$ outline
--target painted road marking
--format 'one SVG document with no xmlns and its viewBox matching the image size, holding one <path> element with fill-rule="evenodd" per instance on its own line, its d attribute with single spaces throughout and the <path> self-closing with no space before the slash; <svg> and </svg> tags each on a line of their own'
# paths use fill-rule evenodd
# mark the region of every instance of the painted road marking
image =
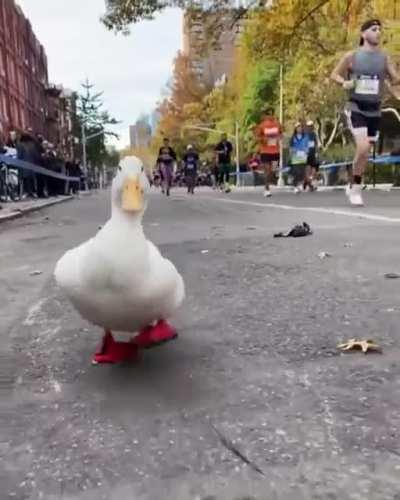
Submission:
<svg viewBox="0 0 400 500">
<path fill-rule="evenodd" d="M 212 201 L 212 200 L 223 203 L 245 205 L 254 207 L 267 209 L 269 208 L 286 210 L 291 211 L 298 211 L 319 213 L 333 215 L 343 216 L 360 219 L 393 223 L 400 223 L 400 218 L 389 217 L 381 215 L 362 212 L 351 211 L 340 209 L 317 207 L 302 207 L 289 205 L 270 203 L 250 202 L 252 201 L 241 200 L 223 199 L 218 197 L 214 198 L 208 197 L 198 197 L 197 199 Z"/>
</svg>

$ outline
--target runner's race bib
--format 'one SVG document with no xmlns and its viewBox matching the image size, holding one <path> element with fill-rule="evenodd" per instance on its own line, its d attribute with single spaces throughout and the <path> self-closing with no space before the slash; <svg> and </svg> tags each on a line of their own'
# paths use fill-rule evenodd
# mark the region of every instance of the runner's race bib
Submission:
<svg viewBox="0 0 400 500">
<path fill-rule="evenodd" d="M 355 92 L 360 95 L 379 95 L 379 87 L 380 81 L 378 75 L 370 76 L 361 75 L 356 81 Z"/>
<path fill-rule="evenodd" d="M 270 147 L 273 146 L 273 147 L 278 145 L 279 128 L 277 127 L 267 127 L 263 129 L 265 144 Z"/>
<path fill-rule="evenodd" d="M 274 136 L 279 135 L 279 128 L 275 127 L 271 127 L 273 128 L 264 128 L 264 135 L 267 136 Z"/>
<path fill-rule="evenodd" d="M 292 160 L 292 164 L 302 164 L 307 162 L 307 153 L 304 151 L 300 150 L 293 152 Z"/>
<path fill-rule="evenodd" d="M 310 148 L 315 148 L 315 141 L 309 141 L 308 146 Z"/>
</svg>

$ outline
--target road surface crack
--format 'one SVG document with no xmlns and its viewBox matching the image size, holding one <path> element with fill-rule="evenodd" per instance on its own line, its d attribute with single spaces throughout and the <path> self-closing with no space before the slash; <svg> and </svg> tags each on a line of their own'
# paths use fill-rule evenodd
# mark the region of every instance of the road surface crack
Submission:
<svg viewBox="0 0 400 500">
<path fill-rule="evenodd" d="M 253 462 L 248 458 L 235 446 L 233 442 L 223 435 L 221 431 L 219 431 L 213 424 L 209 424 L 214 431 L 218 437 L 222 445 L 230 451 L 236 456 L 240 459 L 253 470 L 261 475 L 265 476 L 265 473 Z"/>
</svg>

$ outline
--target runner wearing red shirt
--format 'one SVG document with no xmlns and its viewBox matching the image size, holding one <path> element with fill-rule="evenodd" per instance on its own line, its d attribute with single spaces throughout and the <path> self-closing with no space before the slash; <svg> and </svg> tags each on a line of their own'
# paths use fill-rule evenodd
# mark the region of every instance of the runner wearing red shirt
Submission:
<svg viewBox="0 0 400 500">
<path fill-rule="evenodd" d="M 280 160 L 280 146 L 282 135 L 282 128 L 278 119 L 273 114 L 273 110 L 268 110 L 263 118 L 262 122 L 257 126 L 255 132 L 259 146 L 260 160 L 265 173 L 265 186 L 264 197 L 271 197 L 270 187 L 270 183 L 272 179 L 273 172 Z"/>
</svg>

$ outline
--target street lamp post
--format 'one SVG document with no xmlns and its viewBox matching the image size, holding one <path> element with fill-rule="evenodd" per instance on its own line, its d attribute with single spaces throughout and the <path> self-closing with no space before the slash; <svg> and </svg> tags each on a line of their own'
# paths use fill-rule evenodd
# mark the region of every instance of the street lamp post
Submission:
<svg viewBox="0 0 400 500">
<path fill-rule="evenodd" d="M 239 133 L 239 124 L 237 120 L 235 123 L 235 136 L 236 156 L 236 187 L 239 187 L 240 183 L 239 181 L 240 171 L 240 154 Z"/>
<path fill-rule="evenodd" d="M 86 147 L 87 143 L 86 133 L 85 126 L 86 125 L 82 124 L 82 137 L 83 155 L 82 159 L 83 163 L 83 167 L 86 173 L 87 163 L 87 151 Z"/>
<path fill-rule="evenodd" d="M 86 136 L 85 126 L 83 124 L 82 129 L 82 134 L 83 154 L 83 166 L 86 167 L 87 165 L 87 142 L 92 139 L 104 134 L 104 130 L 102 130 L 96 133 Z"/>
<path fill-rule="evenodd" d="M 280 106 L 279 119 L 281 127 L 283 127 L 284 111 L 284 99 L 283 76 L 283 63 L 280 66 Z M 283 142 L 281 137 L 280 144 L 280 153 L 279 170 L 278 187 L 284 187 L 283 170 Z"/>
</svg>

